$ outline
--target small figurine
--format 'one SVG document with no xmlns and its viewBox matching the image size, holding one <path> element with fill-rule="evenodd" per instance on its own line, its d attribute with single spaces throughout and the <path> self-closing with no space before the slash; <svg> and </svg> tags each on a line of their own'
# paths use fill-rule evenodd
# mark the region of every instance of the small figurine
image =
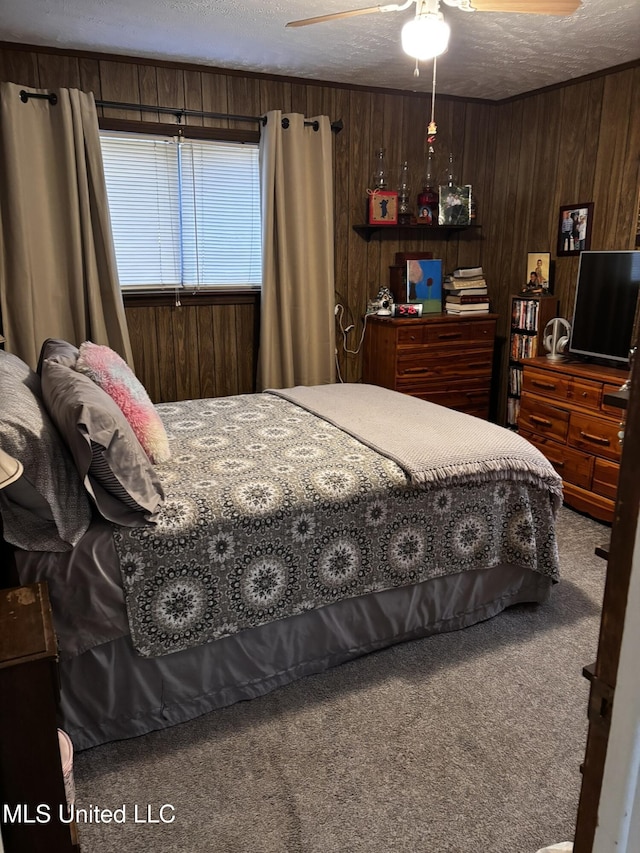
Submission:
<svg viewBox="0 0 640 853">
<path fill-rule="evenodd" d="M 376 313 L 382 316 L 389 316 L 392 314 L 393 296 L 388 288 L 381 288 L 377 295 L 375 300 L 369 301 L 367 311 L 367 313 Z"/>
</svg>

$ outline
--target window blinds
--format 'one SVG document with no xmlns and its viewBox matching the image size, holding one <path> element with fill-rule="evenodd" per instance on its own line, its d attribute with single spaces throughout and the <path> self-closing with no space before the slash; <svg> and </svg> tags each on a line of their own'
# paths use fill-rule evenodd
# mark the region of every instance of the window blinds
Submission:
<svg viewBox="0 0 640 853">
<path fill-rule="evenodd" d="M 102 151 L 119 277 L 122 288 L 147 287 L 165 287 L 260 286 L 262 271 L 258 145 L 201 140 L 192 140 L 127 133 L 101 132 Z"/>
</svg>

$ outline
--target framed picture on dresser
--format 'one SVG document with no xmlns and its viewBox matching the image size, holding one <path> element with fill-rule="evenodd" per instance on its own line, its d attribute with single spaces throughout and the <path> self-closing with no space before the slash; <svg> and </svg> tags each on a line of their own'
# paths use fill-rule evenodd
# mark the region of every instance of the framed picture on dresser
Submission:
<svg viewBox="0 0 640 853">
<path fill-rule="evenodd" d="M 406 262 L 406 270 L 407 302 L 421 303 L 423 307 L 423 313 L 440 313 L 442 309 L 442 259 L 411 259 Z"/>
<path fill-rule="evenodd" d="M 527 256 L 527 262 L 525 284 L 522 289 L 522 293 L 541 294 L 548 294 L 553 292 L 551 278 L 551 257 L 549 252 L 529 252 Z"/>
</svg>

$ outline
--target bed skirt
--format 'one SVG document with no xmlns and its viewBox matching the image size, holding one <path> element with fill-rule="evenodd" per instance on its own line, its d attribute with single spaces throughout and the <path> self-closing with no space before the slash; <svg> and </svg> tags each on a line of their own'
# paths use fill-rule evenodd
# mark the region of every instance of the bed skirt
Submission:
<svg viewBox="0 0 640 853">
<path fill-rule="evenodd" d="M 339 602 L 229 636 L 202 646 L 155 658 L 142 658 L 134 652 L 129 635 L 97 646 L 80 655 L 60 661 L 62 728 L 69 734 L 77 751 L 115 740 L 129 738 L 184 722 L 216 709 L 261 696 L 281 686 L 393 644 L 466 627 L 492 617 L 511 605 L 528 602 L 539 603 L 546 601 L 554 581 L 538 573 L 508 565 L 435 578 L 413 586 L 393 589 Z"/>
</svg>

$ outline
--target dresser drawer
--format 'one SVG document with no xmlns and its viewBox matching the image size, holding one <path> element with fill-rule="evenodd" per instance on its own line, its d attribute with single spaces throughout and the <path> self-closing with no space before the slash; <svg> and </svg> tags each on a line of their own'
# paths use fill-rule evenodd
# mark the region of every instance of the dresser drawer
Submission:
<svg viewBox="0 0 640 853">
<path fill-rule="evenodd" d="M 527 439 L 543 453 L 564 480 L 586 489 L 591 488 L 594 465 L 594 458 L 589 455 L 560 444 L 548 438 L 544 438 L 529 432 L 519 430 L 520 434 Z"/>
<path fill-rule="evenodd" d="M 603 387 L 603 399 L 601 405 L 601 410 L 603 414 L 607 414 L 611 416 L 616 417 L 621 421 L 624 417 L 624 410 L 617 406 L 611 405 L 604 402 L 604 395 L 611 394 L 618 392 L 620 390 L 620 386 L 605 384 Z"/>
<path fill-rule="evenodd" d="M 561 443 L 565 442 L 567 437 L 569 420 L 569 412 L 555 407 L 537 398 L 526 395 L 522 397 L 518 419 L 518 431 L 524 431 L 532 433 L 538 436 L 547 436 Z"/>
<path fill-rule="evenodd" d="M 602 383 L 585 379 L 575 380 L 569 376 L 565 376 L 551 372 L 528 369 L 524 373 L 522 390 L 524 391 L 566 402 L 571 402 L 578 406 L 595 409 L 599 409 L 602 395 Z"/>
<path fill-rule="evenodd" d="M 572 447 L 588 452 L 596 456 L 603 457 L 615 461 L 620 461 L 620 443 L 618 438 L 619 426 L 617 422 L 582 414 L 572 411 L 570 418 L 567 443 Z"/>
<path fill-rule="evenodd" d="M 438 390 L 429 390 L 412 394 L 425 400 L 456 410 L 476 413 L 481 412 L 484 418 L 488 414 L 490 394 L 485 382 L 482 387 L 472 388 L 453 388 Z M 412 393 L 410 390 L 404 393 Z"/>
<path fill-rule="evenodd" d="M 619 465 L 609 461 L 598 458 L 595 461 L 592 485 L 592 490 L 597 493 L 609 498 L 615 501 L 619 474 Z"/>
<path fill-rule="evenodd" d="M 396 362 L 397 390 L 404 390 L 401 386 L 402 380 L 420 377 L 424 379 L 458 381 L 462 376 L 466 379 L 482 378 L 489 380 L 492 374 L 493 358 L 492 350 L 487 348 L 469 349 L 456 354 L 455 358 L 445 349 L 432 350 L 406 347 L 399 349 Z"/>
<path fill-rule="evenodd" d="M 449 323 L 436 324 L 424 327 L 424 343 L 432 345 L 456 345 L 462 343 L 477 344 L 485 340 L 488 347 L 493 348 L 495 333 L 495 321 L 467 321 L 462 320 Z"/>
<path fill-rule="evenodd" d="M 411 325 L 409 324 L 405 327 L 397 329 L 397 343 L 400 345 L 409 345 L 413 344 L 422 345 L 424 342 L 424 334 L 426 330 L 426 327 L 421 325 Z"/>
</svg>

